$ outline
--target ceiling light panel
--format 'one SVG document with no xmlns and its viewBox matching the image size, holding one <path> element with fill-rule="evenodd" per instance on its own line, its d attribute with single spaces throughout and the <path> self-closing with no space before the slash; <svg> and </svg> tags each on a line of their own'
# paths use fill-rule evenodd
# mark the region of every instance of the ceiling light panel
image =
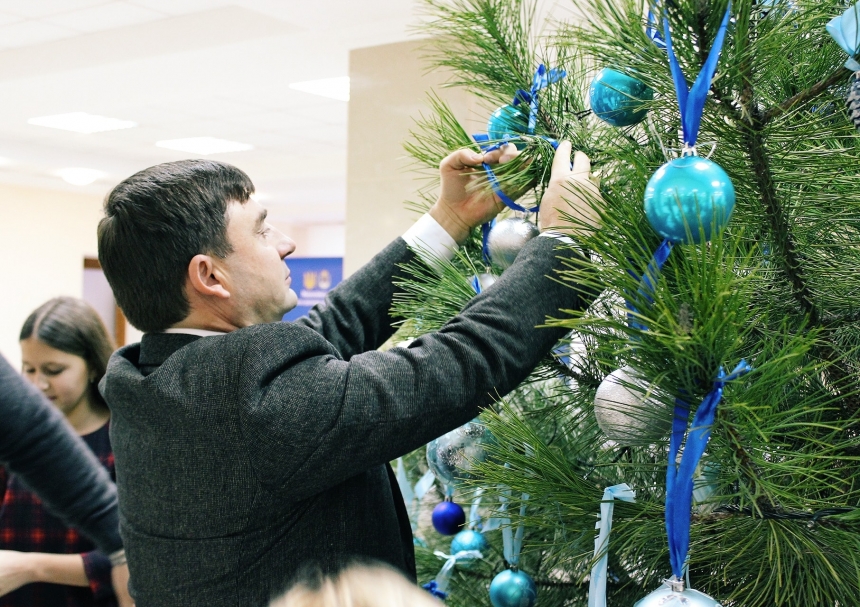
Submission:
<svg viewBox="0 0 860 607">
<path fill-rule="evenodd" d="M 297 90 L 325 97 L 342 101 L 349 101 L 350 80 L 348 76 L 342 77 L 330 78 L 292 83 L 289 85 L 290 89 Z"/>
<path fill-rule="evenodd" d="M 87 134 L 131 128 L 137 126 L 136 122 L 86 113 L 87 112 L 73 112 L 69 113 L 32 118 L 28 120 L 28 124 Z"/>
<path fill-rule="evenodd" d="M 253 145 L 244 143 L 211 137 L 194 137 L 180 139 L 164 140 L 156 142 L 156 146 L 163 148 L 196 154 L 205 155 L 234 152 L 247 151 L 253 149 Z"/>
<path fill-rule="evenodd" d="M 93 169 L 78 167 L 69 167 L 57 171 L 56 174 L 69 184 L 80 186 L 88 185 L 99 179 L 106 176 L 106 173 Z"/>
</svg>

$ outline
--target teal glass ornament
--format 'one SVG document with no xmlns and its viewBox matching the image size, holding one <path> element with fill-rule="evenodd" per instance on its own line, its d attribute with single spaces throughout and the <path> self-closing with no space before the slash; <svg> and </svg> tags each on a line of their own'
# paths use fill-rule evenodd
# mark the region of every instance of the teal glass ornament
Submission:
<svg viewBox="0 0 860 607">
<path fill-rule="evenodd" d="M 523 571 L 508 569 L 498 574 L 491 582 L 489 590 L 491 603 L 495 607 L 534 607 L 537 597 L 537 588 L 531 577 Z"/>
<path fill-rule="evenodd" d="M 592 111 L 602 120 L 613 126 L 622 127 L 633 125 L 643 121 L 648 111 L 644 103 L 653 100 L 653 90 L 642 82 L 637 79 L 610 68 L 605 68 L 596 75 L 589 88 L 589 101 Z"/>
<path fill-rule="evenodd" d="M 723 229 L 729 220 L 735 204 L 735 190 L 729 177 L 719 165 L 705 158 L 693 155 L 671 160 L 656 171 L 647 184 L 644 199 L 645 214 L 652 228 L 662 236 L 674 242 L 699 243 L 703 233 L 706 241 Z"/>
<path fill-rule="evenodd" d="M 463 551 L 474 551 L 485 552 L 489 546 L 484 536 L 480 532 L 470 529 L 466 529 L 458 533 L 453 539 L 451 545 L 450 554 L 454 555 Z M 468 569 L 474 565 L 475 559 L 461 559 L 457 561 L 458 566 Z"/>
<path fill-rule="evenodd" d="M 493 112 L 488 120 L 487 129 L 488 135 L 490 140 L 514 139 L 513 143 L 519 149 L 524 149 L 525 143 L 516 139 L 519 135 L 525 134 L 529 133 L 529 115 L 520 108 L 523 106 L 506 105 L 500 107 Z M 526 111 L 529 106 L 525 106 Z"/>
</svg>

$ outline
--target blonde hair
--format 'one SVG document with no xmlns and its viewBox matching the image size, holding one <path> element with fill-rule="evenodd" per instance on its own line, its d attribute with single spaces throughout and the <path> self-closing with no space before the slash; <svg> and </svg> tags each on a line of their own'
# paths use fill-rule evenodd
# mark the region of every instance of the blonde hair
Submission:
<svg viewBox="0 0 860 607">
<path fill-rule="evenodd" d="M 388 567 L 360 565 L 348 568 L 335 577 L 324 578 L 320 583 L 313 586 L 303 583 L 294 587 L 283 596 L 271 603 L 270 607 L 439 607 L 443 605 L 424 590 L 409 582 L 404 576 Z"/>
</svg>

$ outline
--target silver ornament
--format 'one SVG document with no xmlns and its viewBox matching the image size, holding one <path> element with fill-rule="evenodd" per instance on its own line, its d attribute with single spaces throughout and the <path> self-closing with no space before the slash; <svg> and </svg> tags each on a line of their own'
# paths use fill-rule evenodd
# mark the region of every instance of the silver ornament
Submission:
<svg viewBox="0 0 860 607">
<path fill-rule="evenodd" d="M 723 607 L 720 603 L 704 593 L 691 589 L 684 589 L 683 581 L 677 581 L 673 578 L 664 582 L 662 586 L 635 603 L 633 607 Z"/>
<path fill-rule="evenodd" d="M 474 464 L 482 462 L 488 458 L 484 446 L 495 439 L 483 423 L 476 419 L 428 443 L 426 453 L 428 465 L 440 482 L 447 485 L 453 485 L 463 480 L 471 478 L 471 471 Z"/>
<path fill-rule="evenodd" d="M 598 388 L 595 397 L 594 410 L 598 425 L 608 438 L 622 445 L 651 444 L 667 435 L 671 427 L 673 407 L 665 395 L 656 394 L 646 381 L 640 377 L 632 367 L 626 366 L 615 371 L 605 378 Z"/>
<path fill-rule="evenodd" d="M 496 282 L 497 278 L 494 274 L 488 273 L 482 273 L 471 277 L 468 281 L 477 294 L 488 288 Z"/>
<path fill-rule="evenodd" d="M 487 241 L 487 245 L 492 262 L 503 269 L 512 265 L 518 254 L 527 242 L 539 234 L 538 228 L 532 223 L 521 218 L 509 218 L 497 222 L 490 231 Z"/>
<path fill-rule="evenodd" d="M 849 116 L 856 128 L 860 131 L 860 72 L 856 72 L 853 78 L 849 90 L 847 101 Z"/>
</svg>

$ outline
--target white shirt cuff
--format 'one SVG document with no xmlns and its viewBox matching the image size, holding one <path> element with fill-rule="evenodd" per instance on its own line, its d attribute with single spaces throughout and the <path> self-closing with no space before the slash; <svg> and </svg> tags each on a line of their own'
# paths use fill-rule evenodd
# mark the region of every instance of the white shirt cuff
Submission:
<svg viewBox="0 0 860 607">
<path fill-rule="evenodd" d="M 428 214 L 424 214 L 421 218 L 406 231 L 402 237 L 410 248 L 428 265 L 432 265 L 439 260 L 450 261 L 459 247 L 455 241 L 441 225 L 432 217 Z"/>
<path fill-rule="evenodd" d="M 553 238 L 563 242 L 569 245 L 573 245 L 574 243 L 573 239 L 568 235 L 561 232 L 550 230 L 546 230 L 548 231 L 541 232 L 539 236 L 544 237 Z"/>
</svg>

